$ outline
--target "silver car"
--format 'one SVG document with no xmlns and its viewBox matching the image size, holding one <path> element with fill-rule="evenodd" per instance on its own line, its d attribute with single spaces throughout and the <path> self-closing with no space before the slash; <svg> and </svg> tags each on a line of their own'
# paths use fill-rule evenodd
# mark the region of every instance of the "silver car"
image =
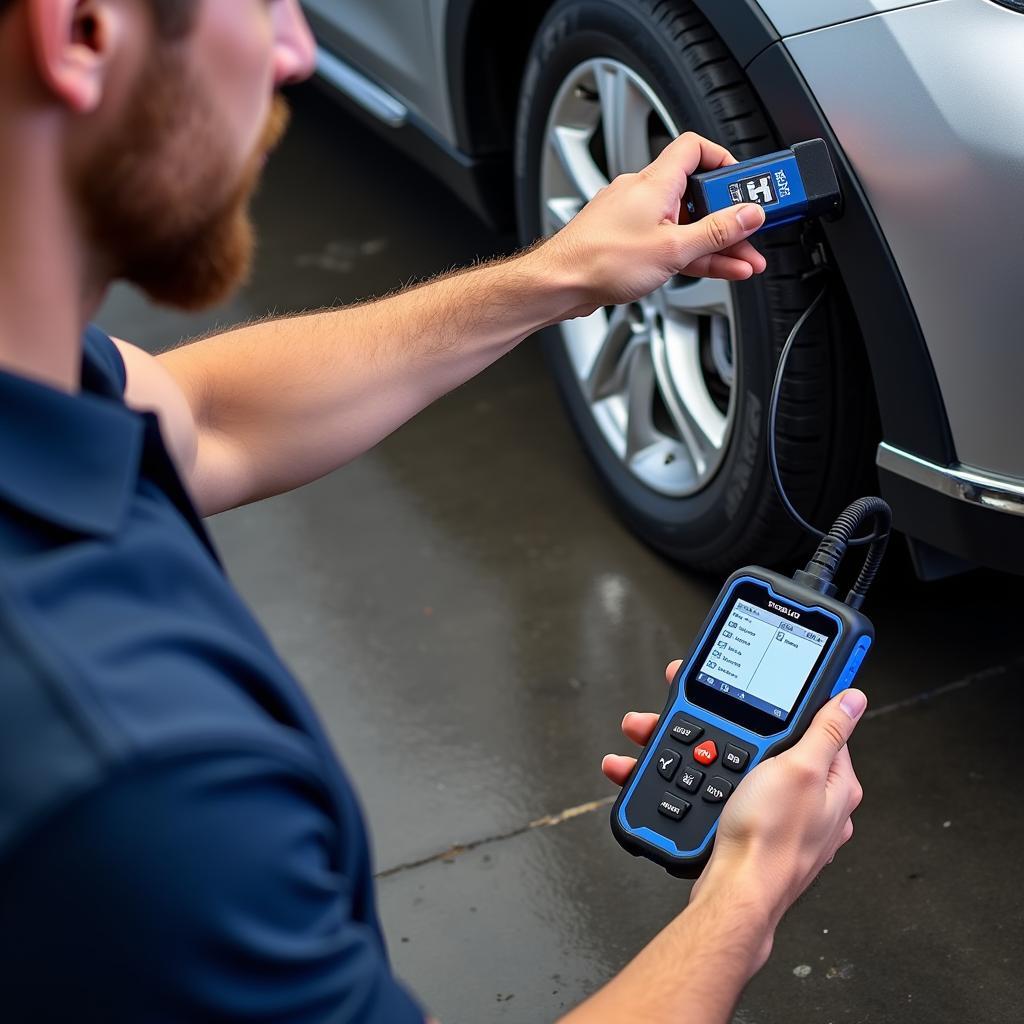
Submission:
<svg viewBox="0 0 1024 1024">
<path fill-rule="evenodd" d="M 851 498 L 880 487 L 909 543 L 919 575 L 934 578 L 977 563 L 1024 572 L 1024 448 L 1020 411 L 1024 361 L 1017 293 L 1024 177 L 1024 0 L 519 0 L 304 0 L 319 41 L 318 77 L 497 226 L 516 224 L 523 243 L 556 230 L 615 175 L 644 166 L 675 134 L 691 129 L 723 143 L 742 159 L 818 136 L 831 144 L 844 191 L 846 212 L 837 221 L 777 229 L 760 237 L 770 270 L 757 280 L 735 284 L 677 278 L 642 301 L 549 328 L 544 344 L 569 415 L 613 502 L 640 536 L 686 565 L 723 571 L 746 561 L 790 563 L 806 544 L 775 498 L 766 459 L 766 412 L 776 358 L 790 327 L 822 287 L 827 287 L 827 312 L 815 316 L 793 354 L 780 405 L 778 443 L 787 489 L 805 516 L 823 525 Z"/>
</svg>

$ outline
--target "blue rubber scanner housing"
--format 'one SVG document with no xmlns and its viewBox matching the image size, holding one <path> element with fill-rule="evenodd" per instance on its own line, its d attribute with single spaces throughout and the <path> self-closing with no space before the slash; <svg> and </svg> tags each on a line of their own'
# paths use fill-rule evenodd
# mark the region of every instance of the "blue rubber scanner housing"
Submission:
<svg viewBox="0 0 1024 1024">
<path fill-rule="evenodd" d="M 631 853 L 656 861 L 677 877 L 697 877 L 711 854 L 718 818 L 698 841 L 682 849 L 666 835 L 650 826 L 650 814 L 634 815 L 631 811 L 640 781 L 652 770 L 654 756 L 666 743 L 668 730 L 677 713 L 715 734 L 726 734 L 753 751 L 743 778 L 762 760 L 792 747 L 803 734 L 819 709 L 835 694 L 851 685 L 874 639 L 873 626 L 864 615 L 837 600 L 812 591 L 789 578 L 760 567 L 747 567 L 733 574 L 722 589 L 673 683 L 658 725 L 616 801 L 611 814 L 611 827 L 618 842 Z M 818 666 L 815 676 L 780 730 L 771 735 L 763 735 L 693 703 L 687 696 L 686 684 L 724 607 L 731 607 L 732 596 L 740 584 L 752 584 L 765 588 L 769 597 L 806 612 L 820 612 L 835 622 L 837 633 L 823 662 Z M 649 822 L 642 825 L 631 819 L 642 816 Z"/>
<path fill-rule="evenodd" d="M 766 220 L 761 230 L 817 216 L 837 217 L 842 209 L 841 192 L 827 145 L 823 140 L 816 139 L 796 144 L 791 148 L 693 176 L 689 180 L 684 202 L 690 220 L 700 219 L 710 213 L 741 203 L 757 202 L 764 208 Z"/>
</svg>

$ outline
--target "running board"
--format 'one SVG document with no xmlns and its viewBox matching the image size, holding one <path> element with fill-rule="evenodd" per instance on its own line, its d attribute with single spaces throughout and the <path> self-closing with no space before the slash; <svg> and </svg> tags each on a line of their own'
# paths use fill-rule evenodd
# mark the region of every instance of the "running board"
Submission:
<svg viewBox="0 0 1024 1024">
<path fill-rule="evenodd" d="M 400 128 L 405 125 L 408 117 L 408 108 L 384 90 L 330 52 L 318 45 L 316 57 L 316 74 L 368 113 L 389 127 Z"/>
</svg>

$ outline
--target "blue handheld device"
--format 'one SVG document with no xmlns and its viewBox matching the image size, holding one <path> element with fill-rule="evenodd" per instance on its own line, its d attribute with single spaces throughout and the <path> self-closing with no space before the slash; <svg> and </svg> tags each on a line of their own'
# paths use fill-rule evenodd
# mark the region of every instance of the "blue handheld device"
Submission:
<svg viewBox="0 0 1024 1024">
<path fill-rule="evenodd" d="M 764 208 L 766 219 L 761 230 L 815 216 L 838 217 L 842 208 L 841 192 L 827 144 L 820 138 L 795 144 L 792 148 L 692 176 L 683 200 L 691 221 L 738 203 L 757 202 Z"/>
<path fill-rule="evenodd" d="M 731 575 L 711 610 L 673 683 L 658 725 L 612 810 L 612 829 L 620 844 L 633 854 L 645 856 L 679 877 L 696 877 L 708 860 L 721 811 L 738 783 L 761 761 L 793 745 L 828 698 L 851 684 L 875 637 L 871 622 L 854 607 L 816 588 L 821 581 L 792 579 L 760 567 L 747 567 Z"/>
</svg>

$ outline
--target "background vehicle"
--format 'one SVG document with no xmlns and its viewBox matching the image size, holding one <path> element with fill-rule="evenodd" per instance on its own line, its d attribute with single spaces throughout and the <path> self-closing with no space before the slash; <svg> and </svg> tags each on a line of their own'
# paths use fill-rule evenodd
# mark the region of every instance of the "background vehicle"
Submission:
<svg viewBox="0 0 1024 1024">
<path fill-rule="evenodd" d="M 827 280 L 829 305 L 795 351 L 780 409 L 780 453 L 788 488 L 807 517 L 824 524 L 876 474 L 923 576 L 938 576 L 975 562 L 1024 572 L 1024 444 L 1018 436 L 1017 394 L 1024 367 L 1013 275 L 1020 225 L 1013 226 L 1015 184 L 1024 180 L 1024 0 L 836 0 L 824 5 L 772 0 L 529 0 L 511 6 L 483 0 L 304 0 L 320 42 L 319 76 L 499 227 L 515 223 L 524 242 L 560 227 L 613 175 L 642 167 L 674 135 L 689 128 L 723 142 L 741 159 L 816 135 L 831 141 L 845 193 L 846 213 L 837 223 L 779 230 L 760 240 L 771 268 L 760 280 L 734 285 L 676 279 L 643 301 L 549 329 L 545 343 L 554 375 L 583 444 L 623 516 L 649 542 L 688 565 L 722 571 L 748 560 L 789 563 L 807 543 L 784 516 L 773 493 L 765 457 L 765 412 L 776 354 L 791 324 Z"/>
</svg>

